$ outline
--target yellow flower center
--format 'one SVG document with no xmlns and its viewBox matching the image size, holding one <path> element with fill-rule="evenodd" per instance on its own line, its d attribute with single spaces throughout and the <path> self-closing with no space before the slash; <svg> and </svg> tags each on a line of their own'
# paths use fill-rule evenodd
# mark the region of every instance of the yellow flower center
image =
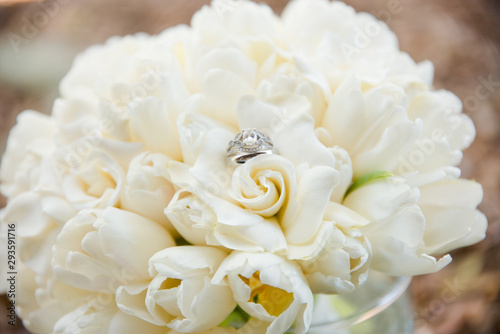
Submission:
<svg viewBox="0 0 500 334">
<path fill-rule="evenodd" d="M 170 278 L 166 278 L 162 283 L 159 289 L 160 290 L 166 290 L 178 287 L 181 283 L 182 281 L 178 279 Z"/>
<path fill-rule="evenodd" d="M 260 279 L 260 274 L 257 270 L 249 279 L 240 275 L 241 280 L 250 287 L 251 291 L 249 302 L 257 303 L 262 305 L 269 315 L 278 317 L 281 314 L 291 305 L 294 300 L 293 294 L 279 288 L 262 283 Z"/>
</svg>

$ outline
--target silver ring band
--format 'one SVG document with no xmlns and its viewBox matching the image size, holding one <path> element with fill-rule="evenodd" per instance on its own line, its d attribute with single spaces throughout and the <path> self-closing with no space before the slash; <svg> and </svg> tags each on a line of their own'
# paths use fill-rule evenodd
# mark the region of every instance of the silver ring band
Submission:
<svg viewBox="0 0 500 334">
<path fill-rule="evenodd" d="M 235 164 L 243 164 L 247 161 L 259 155 L 266 154 L 274 154 L 274 147 L 269 137 L 265 136 L 262 132 L 253 129 L 251 130 L 242 130 L 233 140 L 229 142 L 227 150 L 227 160 Z"/>
</svg>

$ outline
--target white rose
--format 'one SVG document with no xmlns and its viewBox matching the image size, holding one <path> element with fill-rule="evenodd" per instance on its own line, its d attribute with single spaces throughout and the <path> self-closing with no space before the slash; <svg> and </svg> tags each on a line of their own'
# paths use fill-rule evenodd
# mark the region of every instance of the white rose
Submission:
<svg viewBox="0 0 500 334">
<path fill-rule="evenodd" d="M 117 294 L 117 300 L 121 308 L 131 314 L 135 315 L 160 326 L 166 326 L 178 332 L 186 333 L 204 331 L 217 327 L 233 310 L 236 306 L 231 289 L 227 286 L 213 285 L 210 280 L 228 253 L 212 247 L 196 246 L 181 246 L 162 250 L 151 257 L 149 261 L 149 272 L 153 278 L 146 291 L 141 291 L 140 296 L 145 296 L 145 304 L 148 314 L 144 311 L 144 305 L 137 309 L 137 303 L 128 306 L 128 302 L 134 299 L 134 292 L 137 296 L 137 291 L 127 290 L 127 287 L 121 288 Z"/>
<path fill-rule="evenodd" d="M 236 301 L 241 308 L 252 316 L 269 324 L 266 333 L 285 333 L 295 322 L 296 328 L 296 333 L 305 333 L 310 325 L 312 315 L 313 297 L 306 280 L 300 268 L 294 263 L 286 260 L 280 256 L 268 253 L 256 253 L 234 252 L 225 259 L 216 273 L 212 281 L 216 284 L 225 284 L 225 277 L 232 290 Z"/>
<path fill-rule="evenodd" d="M 52 268 L 57 278 L 67 284 L 83 290 L 98 292 L 103 290 L 112 292 L 120 285 L 125 285 L 149 279 L 147 262 L 152 255 L 162 249 L 176 245 L 174 241 L 166 229 L 160 225 L 136 214 L 114 208 L 108 208 L 104 210 L 93 210 L 81 211 L 77 216 L 66 223 L 58 236 L 53 249 L 53 259 Z"/>
<path fill-rule="evenodd" d="M 289 179 L 290 192 L 286 194 L 287 210 L 280 214 L 279 221 L 290 247 L 288 257 L 292 259 L 303 258 L 317 254 L 326 241 L 326 231 L 330 228 L 321 220 L 333 190 L 338 182 L 339 172 L 335 169 L 336 165 L 334 154 L 319 141 L 314 132 L 314 121 L 306 112 L 301 110 L 290 112 L 259 101 L 254 98 L 245 98 L 240 101 L 239 122 L 243 128 L 267 129 L 279 155 L 289 160 L 290 167 L 283 171 L 283 180 Z M 182 177 L 173 177 L 173 183 L 178 178 L 183 180 L 179 185 L 183 182 L 191 187 L 200 187 L 207 191 L 194 191 L 198 197 L 207 197 L 202 201 L 213 210 L 221 213 L 216 213 L 218 223 L 235 226 L 250 225 L 242 222 L 249 218 L 257 219 L 234 206 L 233 202 L 248 208 L 251 202 L 244 198 L 244 194 L 239 190 L 237 182 L 231 198 L 229 190 L 232 175 L 236 173 L 233 179 L 239 177 L 246 167 L 234 169 L 227 166 L 226 161 L 227 144 L 235 135 L 223 128 L 214 128 L 204 134 L 200 152 L 193 167 L 183 173 L 179 173 Z M 182 225 L 193 225 L 189 220 L 170 217 L 173 207 L 178 204 L 171 203 L 166 213 L 178 229 L 191 230 L 176 226 Z M 276 203 L 264 197 L 267 204 L 260 204 L 261 209 L 266 210 L 265 206 L 272 208 L 270 212 L 263 211 L 264 216 L 270 214 L 277 209 L 271 206 L 277 203 L 280 207 L 279 198 Z M 292 164 L 297 170 L 297 196 L 292 183 L 290 173 Z M 229 228 L 223 233 L 229 237 L 232 234 L 240 238 L 238 231 L 232 227 L 233 234 Z M 225 246 L 234 249 L 249 251 L 235 245 L 229 246 L 226 242 Z M 257 159 L 256 164 L 263 159 L 282 159 L 273 157 Z M 258 205 L 251 209 L 259 212 Z M 267 247 L 267 251 L 277 251 Z M 188 181 L 189 177 L 196 181 Z M 257 187 L 251 185 L 248 189 Z M 272 195 L 272 191 L 265 195 Z"/>
<path fill-rule="evenodd" d="M 169 173 L 172 183 L 180 188 L 174 196 L 168 207 L 165 209 L 165 213 L 179 233 L 187 240 L 193 244 L 222 246 L 232 249 L 247 251 L 257 251 L 280 252 L 286 250 L 286 242 L 282 231 L 275 217 L 263 217 L 243 208 L 231 197 L 229 192 L 231 176 L 235 167 L 226 165 L 226 151 L 228 142 L 235 136 L 224 127 L 217 127 L 209 130 L 205 128 L 206 124 L 200 123 L 202 131 L 194 133 L 202 137 L 195 141 L 200 142 L 199 153 L 193 166 L 174 162 L 169 164 Z M 203 122 L 203 118 L 194 117 L 190 118 Z"/>
<path fill-rule="evenodd" d="M 175 192 L 173 185 L 168 180 L 168 158 L 161 154 L 143 153 L 134 158 L 131 162 L 127 172 L 126 181 L 123 192 L 121 196 L 121 209 L 134 212 L 140 215 L 163 225 L 173 234 L 177 233 L 164 213 L 164 209 L 167 207 Z"/>
<path fill-rule="evenodd" d="M 256 251 L 281 252 L 286 251 L 287 247 L 285 237 L 275 217 L 265 218 L 224 200 L 216 197 L 198 188 L 182 189 L 177 192 L 168 206 L 164 211 L 177 231 L 190 243 L 200 245 L 223 246 L 227 248 L 246 251 Z"/>
<path fill-rule="evenodd" d="M 17 118 L 17 124 L 12 130 L 8 139 L 6 152 L 4 153 L 0 170 L 1 191 L 3 195 L 12 198 L 23 192 L 34 188 L 37 184 L 39 180 L 41 159 L 46 155 L 50 154 L 54 148 L 53 138 L 55 133 L 55 127 L 54 122 L 50 117 L 34 111 L 23 111 Z"/>
<path fill-rule="evenodd" d="M 264 217 L 270 217 L 275 215 L 281 210 L 285 211 L 290 202 L 295 199 L 297 191 L 297 184 L 294 165 L 289 161 L 277 155 L 261 155 L 236 168 L 232 176 L 231 183 L 232 197 L 244 207 Z"/>
<path fill-rule="evenodd" d="M 359 286 L 364 284 L 368 277 L 368 271 L 371 259 L 371 245 L 358 228 L 368 224 L 368 220 L 345 207 L 331 201 L 327 210 L 324 219 L 332 222 L 335 226 L 330 233 L 328 241 L 324 247 L 318 255 L 310 260 L 300 261 L 300 264 L 308 280 L 313 293 L 319 293 L 344 294 L 352 292 Z"/>
<path fill-rule="evenodd" d="M 280 222 L 289 245 L 288 258 L 293 259 L 300 259 L 316 255 L 326 242 L 326 232 L 330 227 L 321 220 L 334 189 L 339 182 L 339 171 L 335 170 L 336 162 L 334 154 L 320 142 L 314 130 L 314 120 L 306 110 L 287 111 L 259 101 L 254 98 L 245 98 L 240 101 L 238 113 L 240 127 L 248 128 L 266 129 L 278 153 L 289 160 L 296 166 L 297 182 L 297 195 L 294 202 L 284 214 Z"/>
</svg>

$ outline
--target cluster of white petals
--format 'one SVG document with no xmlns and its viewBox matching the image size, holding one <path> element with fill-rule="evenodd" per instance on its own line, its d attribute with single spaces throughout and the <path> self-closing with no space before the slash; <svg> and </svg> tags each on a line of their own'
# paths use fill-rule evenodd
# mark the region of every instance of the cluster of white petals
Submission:
<svg viewBox="0 0 500 334">
<path fill-rule="evenodd" d="M 483 196 L 481 185 L 461 178 L 457 165 L 476 134 L 473 123 L 462 111 L 461 101 L 450 92 L 433 90 L 433 64 L 416 62 L 399 50 L 396 37 L 385 24 L 342 3 L 323 0 L 292 0 L 279 18 L 268 6 L 245 0 L 230 1 L 216 0 L 196 13 L 190 26 L 176 26 L 154 36 L 140 34 L 112 39 L 81 54 L 60 85 L 60 97 L 56 100 L 50 117 L 30 110 L 22 113 L 10 135 L 0 170 L 1 190 L 9 204 L 1 211 L 2 231 L 12 224 L 16 225 L 19 274 L 17 312 L 32 333 L 256 333 L 281 334 L 293 327 L 296 333 L 307 333 L 313 316 L 314 294 L 349 294 L 367 281 L 371 269 L 390 275 L 412 276 L 438 271 L 452 261 L 448 251 L 481 241 L 487 227 L 485 216 L 476 209 Z M 259 155 L 236 167 L 226 162 L 227 145 L 241 130 L 254 128 L 268 135 L 277 154 Z M 235 314 L 248 317 L 241 328 L 235 328 L 228 319 Z"/>
</svg>

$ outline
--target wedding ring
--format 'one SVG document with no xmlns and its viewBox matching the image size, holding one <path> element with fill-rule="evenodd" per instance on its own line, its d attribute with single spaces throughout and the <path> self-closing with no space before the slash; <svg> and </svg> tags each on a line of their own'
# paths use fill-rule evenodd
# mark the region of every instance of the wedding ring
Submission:
<svg viewBox="0 0 500 334">
<path fill-rule="evenodd" d="M 232 163 L 239 164 L 243 164 L 250 159 L 263 154 L 274 154 L 273 145 L 270 138 L 255 129 L 241 131 L 233 140 L 229 142 L 227 150 L 227 160 Z"/>
</svg>

